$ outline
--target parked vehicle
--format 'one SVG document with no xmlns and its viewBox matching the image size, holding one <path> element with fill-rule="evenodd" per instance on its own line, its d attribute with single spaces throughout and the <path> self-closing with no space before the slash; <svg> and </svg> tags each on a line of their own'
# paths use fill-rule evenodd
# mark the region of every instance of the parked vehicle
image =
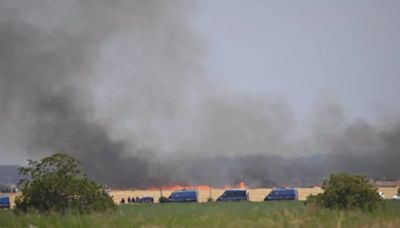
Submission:
<svg viewBox="0 0 400 228">
<path fill-rule="evenodd" d="M 168 198 L 168 202 L 198 202 L 198 192 L 195 190 L 179 190 L 181 191 L 176 191 L 172 193 L 171 194 Z"/>
<path fill-rule="evenodd" d="M 10 208 L 11 204 L 10 205 L 10 200 L 9 196 L 0 196 L 0 208 Z"/>
<path fill-rule="evenodd" d="M 265 197 L 264 201 L 281 200 L 298 200 L 298 193 L 297 189 L 286 188 L 284 189 L 274 189 Z"/>
<path fill-rule="evenodd" d="M 154 203 L 154 198 L 150 196 L 145 196 L 141 198 L 136 202 L 141 203 Z"/>
<path fill-rule="evenodd" d="M 247 190 L 241 189 L 229 189 L 231 190 L 226 190 L 221 196 L 217 198 L 217 201 L 221 202 L 222 201 L 248 201 L 249 199 L 249 194 Z"/>
<path fill-rule="evenodd" d="M 400 200 L 400 195 L 394 195 L 393 198 L 395 200 Z"/>
</svg>

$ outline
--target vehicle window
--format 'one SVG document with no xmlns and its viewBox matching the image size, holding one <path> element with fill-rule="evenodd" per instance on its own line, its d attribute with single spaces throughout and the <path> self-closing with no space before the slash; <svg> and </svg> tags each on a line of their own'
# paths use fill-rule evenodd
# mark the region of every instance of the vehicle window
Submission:
<svg viewBox="0 0 400 228">
<path fill-rule="evenodd" d="M 246 196 L 246 192 L 244 191 L 226 191 L 224 194 L 225 197 L 241 197 Z"/>
<path fill-rule="evenodd" d="M 227 191 L 223 194 L 227 197 L 232 197 L 233 196 L 233 192 L 231 191 Z"/>
<path fill-rule="evenodd" d="M 180 195 L 178 193 L 174 193 L 172 196 L 172 198 L 179 198 Z"/>
<path fill-rule="evenodd" d="M 237 191 L 236 194 L 236 196 L 241 197 L 242 197 L 246 195 L 245 191 Z"/>
</svg>

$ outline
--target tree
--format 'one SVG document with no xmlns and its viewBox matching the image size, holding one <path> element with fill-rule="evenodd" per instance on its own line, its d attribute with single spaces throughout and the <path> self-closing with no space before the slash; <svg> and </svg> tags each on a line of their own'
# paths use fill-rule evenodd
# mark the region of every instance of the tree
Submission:
<svg viewBox="0 0 400 228">
<path fill-rule="evenodd" d="M 159 199 L 159 203 L 165 203 L 169 201 L 167 197 L 163 196 L 160 196 Z"/>
<path fill-rule="evenodd" d="M 38 161 L 28 160 L 28 166 L 19 169 L 20 174 L 26 177 L 20 181 L 22 188 L 22 196 L 16 199 L 16 208 L 23 211 L 36 210 L 40 212 L 48 212 L 52 211 L 59 212 L 64 212 L 68 211 L 82 213 L 94 211 L 104 211 L 114 209 L 115 205 L 111 197 L 107 194 L 102 186 L 87 178 L 81 171 L 80 167 L 80 162 L 65 154 L 57 153 Z"/>
<path fill-rule="evenodd" d="M 382 199 L 379 194 L 376 187 L 375 187 L 369 183 L 366 177 L 359 175 L 352 175 L 345 173 L 339 173 L 335 174 L 332 174 L 327 181 L 324 182 L 322 187 L 324 192 L 317 195 L 308 197 L 306 203 L 309 204 L 315 204 L 322 207 L 334 209 L 354 209 L 358 208 L 364 210 L 372 210 L 378 208 L 382 203 Z"/>
</svg>

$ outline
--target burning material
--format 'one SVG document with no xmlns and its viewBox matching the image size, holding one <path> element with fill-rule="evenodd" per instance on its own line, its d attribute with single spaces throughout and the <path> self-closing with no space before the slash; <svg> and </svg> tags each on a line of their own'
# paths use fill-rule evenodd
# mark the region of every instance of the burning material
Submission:
<svg viewBox="0 0 400 228">
<path fill-rule="evenodd" d="M 209 190 L 210 188 L 210 186 L 208 185 L 165 185 L 161 187 L 163 189 L 161 190 L 173 191 L 184 190 L 182 189 L 189 190 L 195 190 L 193 189 L 200 190 Z M 150 187 L 145 190 L 153 191 L 157 191 L 160 190 L 160 187 Z"/>
<path fill-rule="evenodd" d="M 244 189 L 247 188 L 246 184 L 244 182 L 240 182 L 239 187 L 240 189 Z"/>
<path fill-rule="evenodd" d="M 210 190 L 210 186 L 212 189 L 213 187 L 209 185 L 181 185 L 177 184 L 175 185 L 164 185 L 161 187 L 163 191 L 164 190 L 170 191 L 187 190 Z M 222 188 L 225 189 L 246 189 L 249 187 L 243 182 L 241 182 L 237 185 L 232 185 L 234 186 L 228 185 L 226 185 Z M 160 187 L 153 186 L 146 189 L 144 190 L 155 191 L 159 191 L 160 189 Z"/>
<path fill-rule="evenodd" d="M 223 189 L 246 189 L 249 187 L 243 182 L 241 182 L 237 185 L 232 186 L 228 185 L 225 185 Z"/>
</svg>

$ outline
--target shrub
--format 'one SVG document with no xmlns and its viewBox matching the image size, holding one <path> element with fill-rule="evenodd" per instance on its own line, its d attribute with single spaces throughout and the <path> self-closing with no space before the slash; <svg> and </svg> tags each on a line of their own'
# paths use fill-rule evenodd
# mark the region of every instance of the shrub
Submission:
<svg viewBox="0 0 400 228">
<path fill-rule="evenodd" d="M 214 202 L 214 199 L 211 197 L 210 196 L 207 200 L 207 202 Z"/>
<path fill-rule="evenodd" d="M 344 173 L 340 173 L 336 174 L 332 174 L 328 180 L 324 182 L 322 187 L 324 192 L 319 194 L 315 196 L 311 196 L 307 197 L 307 204 L 314 204 L 325 208 L 338 209 L 353 209 L 372 210 L 382 205 L 382 199 L 374 186 L 369 183 L 366 177 L 358 175 L 352 175 Z"/>
<path fill-rule="evenodd" d="M 304 203 L 306 206 L 310 206 L 308 205 L 314 206 L 318 205 L 318 201 L 319 203 L 321 199 L 320 199 L 322 196 L 321 192 L 320 194 L 315 195 L 311 195 L 311 194 L 306 197 L 306 201 Z"/>
<path fill-rule="evenodd" d="M 29 160 L 29 166 L 20 168 L 19 173 L 28 177 L 21 180 L 22 192 L 22 196 L 16 199 L 16 209 L 23 211 L 36 210 L 40 212 L 64 212 L 68 211 L 81 213 L 95 211 L 104 211 L 116 208 L 112 199 L 105 191 L 103 187 L 85 176 L 78 167 L 80 162 L 67 155 L 58 153 L 38 161 Z"/>
<path fill-rule="evenodd" d="M 159 203 L 164 203 L 168 202 L 168 198 L 164 196 L 160 196 L 159 201 Z"/>
</svg>

